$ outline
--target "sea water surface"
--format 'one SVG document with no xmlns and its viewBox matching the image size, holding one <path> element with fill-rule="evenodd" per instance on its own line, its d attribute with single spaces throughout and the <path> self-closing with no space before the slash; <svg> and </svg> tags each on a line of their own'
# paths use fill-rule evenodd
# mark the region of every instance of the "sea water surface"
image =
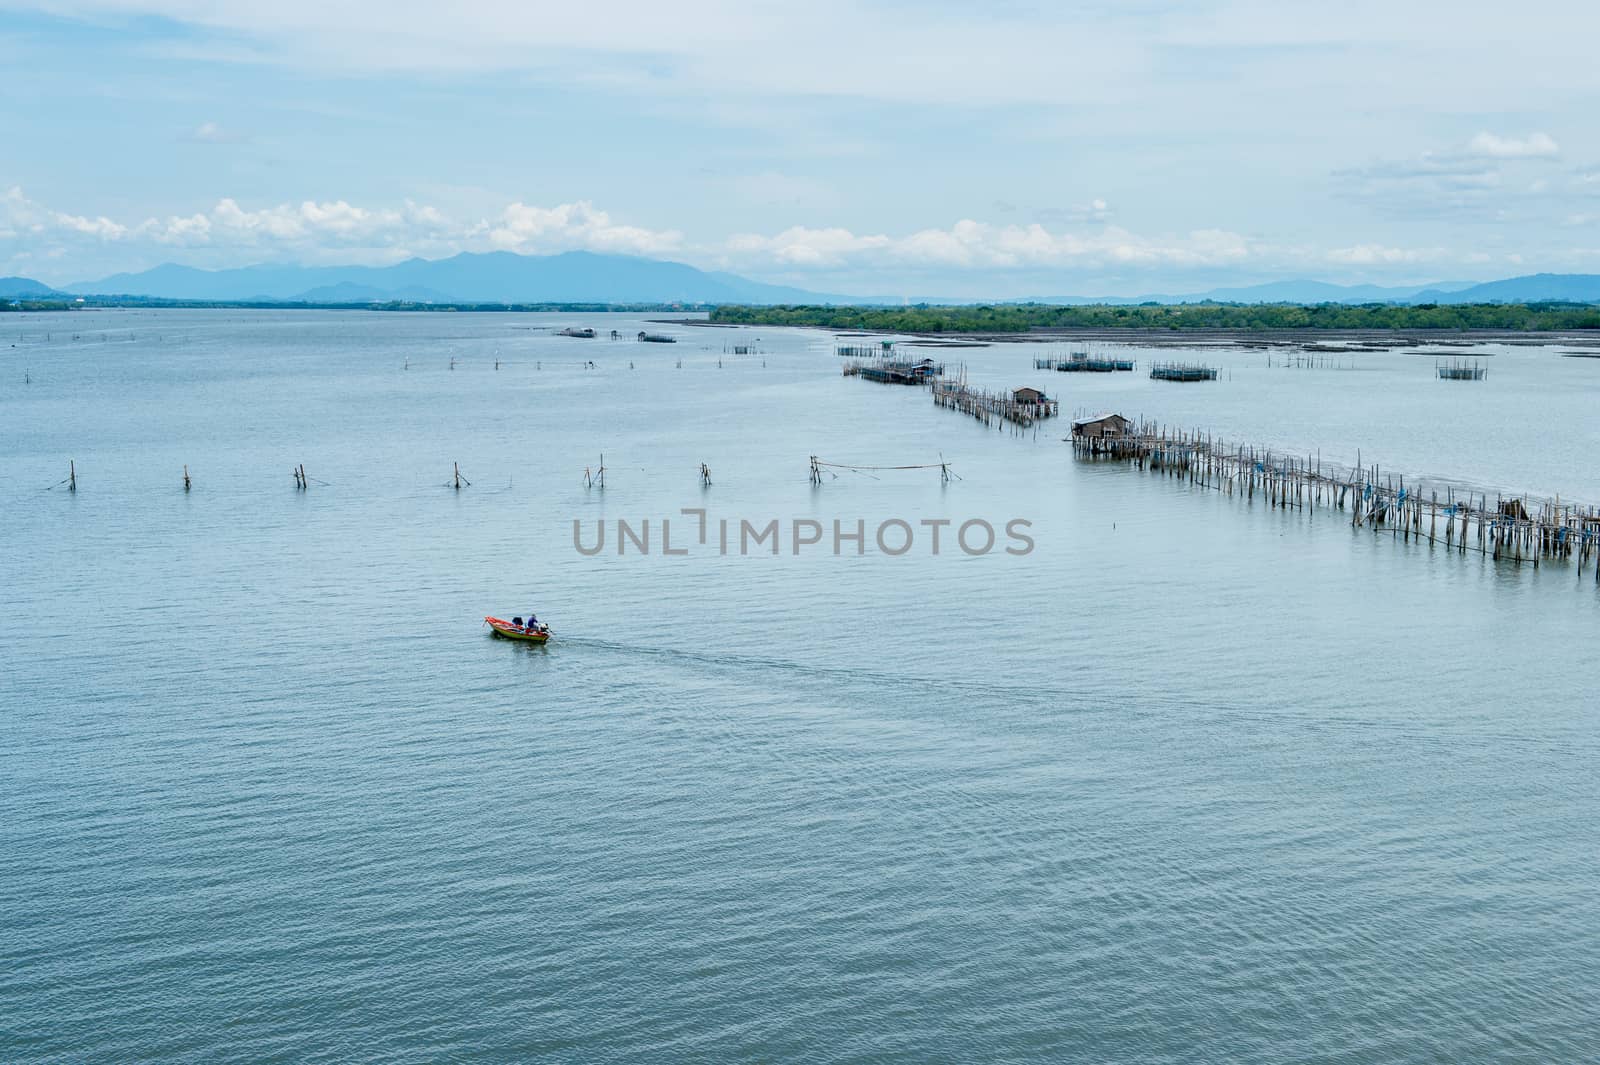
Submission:
<svg viewBox="0 0 1600 1065">
<path fill-rule="evenodd" d="M 640 316 L 207 311 L 0 316 L 0 1061 L 716 1061 L 1564 1062 L 1600 1060 L 1600 714 L 1592 663 L 1600 600 L 1591 572 L 1501 564 L 1350 528 L 1340 512 L 1285 512 L 1112 464 L 1075 462 L 1061 422 L 1010 434 L 933 407 L 925 392 L 841 378 L 830 333 L 649 324 Z M 1335 356 L 1353 371 L 1268 370 L 1262 352 L 1206 353 L 1223 378 L 1205 386 L 1034 371 L 1031 345 L 935 351 L 987 387 L 1041 384 L 1071 409 L 1116 409 L 1270 445 L 1488 489 L 1600 501 L 1600 362 L 1529 347 L 1485 348 L 1485 382 L 1438 382 L 1425 355 Z M 535 611 L 558 632 L 545 649 L 489 639 L 480 619 Z M 952 549 L 950 531 L 976 518 L 1003 530 L 988 554 Z M 737 550 L 744 522 L 780 521 L 781 549 Z M 615 553 L 617 520 L 652 524 L 651 553 Z M 871 531 L 897 518 L 917 535 L 903 556 L 880 551 Z M 572 523 L 609 528 L 602 554 L 576 551 Z M 824 543 L 792 552 L 794 520 L 818 521 Z M 1024 519 L 1034 550 L 1007 555 L 1003 526 Z M 675 346 L 606 339 L 649 328 L 678 336 Z M 808 472 L 811 455 L 835 464 L 937 468 Z M 937 555 L 921 521 L 951 520 Z M 597 327 L 595 341 L 554 336 L 565 325 Z M 686 555 L 661 554 L 661 519 Z M 862 521 L 867 544 L 830 543 Z M 605 489 L 584 487 L 604 455 Z"/>
</svg>

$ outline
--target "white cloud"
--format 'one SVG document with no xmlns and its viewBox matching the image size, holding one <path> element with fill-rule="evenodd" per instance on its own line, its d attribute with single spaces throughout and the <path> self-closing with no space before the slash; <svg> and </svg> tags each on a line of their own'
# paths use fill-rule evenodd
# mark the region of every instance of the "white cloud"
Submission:
<svg viewBox="0 0 1600 1065">
<path fill-rule="evenodd" d="M 248 210 L 232 198 L 222 198 L 208 211 L 162 219 L 149 218 L 136 227 L 125 227 L 121 237 L 147 237 L 157 243 L 181 246 L 219 245 L 234 248 L 282 247 L 289 250 L 324 247 L 373 247 L 404 239 L 443 235 L 452 227 L 434 208 L 408 203 L 397 209 L 365 209 L 342 200 L 326 202 L 309 201 Z"/>
<path fill-rule="evenodd" d="M 1556 141 L 1545 133 L 1537 132 L 1523 138 L 1503 137 L 1487 132 L 1479 132 L 1467 143 L 1465 154 L 1470 156 L 1497 159 L 1520 159 L 1555 158 L 1561 153 Z"/>
<path fill-rule="evenodd" d="M 754 234 L 741 234 L 733 236 L 726 242 L 727 250 L 736 257 L 749 261 L 767 260 L 785 265 L 808 267 L 838 266 L 864 253 L 889 248 L 893 242 L 886 236 L 858 236 L 844 228 L 814 228 L 795 226 L 770 237 Z"/>
<path fill-rule="evenodd" d="M 584 5 L 463 0 L 446 10 L 414 0 L 276 0 L 8 0 L 7 7 L 44 11 L 56 18 L 170 21 L 186 28 L 162 45 L 170 54 L 207 62 L 273 63 L 356 76 L 418 72 L 471 73 L 518 71 L 553 82 L 658 95 L 676 90 L 689 99 L 826 96 L 963 107 L 1033 103 L 1068 107 L 1119 106 L 1152 119 L 1178 109 L 1215 118 L 1243 99 L 1276 102 L 1280 114 L 1340 117 L 1386 109 L 1412 114 L 1448 98 L 1455 113 L 1530 111 L 1550 101 L 1552 70 L 1580 101 L 1597 83 L 1590 59 L 1594 9 L 1584 0 L 1549 0 L 1538 19 L 1515 19 L 1484 0 L 1461 0 L 1442 18 L 1436 3 L 1400 8 L 1380 0 L 1344 0 L 1312 9 L 1261 0 L 1215 0 L 1202 4 L 903 4 L 869 0 L 817 0 L 805 5 L 716 0 L 684 0 L 668 5 L 637 0 L 592 0 Z M 1239 109 L 1259 129 L 1272 104 Z M 1225 77 L 1196 77 L 1214 65 L 1225 67 Z"/>
<path fill-rule="evenodd" d="M 963 278 L 1001 292 L 1045 278 L 1119 278 L 1144 287 L 1175 276 L 1315 276 L 1328 269 L 1374 277 L 1388 276 L 1409 266 L 1486 266 L 1482 253 L 1494 249 L 1497 262 L 1513 261 L 1514 247 L 1476 248 L 1473 254 L 1438 246 L 1405 247 L 1374 241 L 1329 247 L 1264 239 L 1223 228 L 1200 228 L 1170 233 L 1140 233 L 1120 225 L 1089 221 L 1065 227 L 962 219 L 948 225 L 889 232 L 858 232 L 846 226 L 792 226 L 773 233 L 747 232 L 720 239 L 689 240 L 681 232 L 624 222 L 586 200 L 546 207 L 516 201 L 488 217 L 455 217 L 428 204 L 366 205 L 339 199 L 253 206 L 225 196 L 205 210 L 134 221 L 60 210 L 35 202 L 14 186 L 0 196 L 0 261 L 52 262 L 80 278 L 103 270 L 108 261 L 135 269 L 170 260 L 218 268 L 276 259 L 335 264 L 380 264 L 415 255 L 434 259 L 459 252 L 501 250 L 540 255 L 578 249 L 677 259 L 818 286 L 854 277 L 842 290 L 879 291 L 918 279 Z M 1569 228 L 1593 224 L 1593 213 L 1564 217 Z M 1089 216 L 1107 211 L 1104 199 L 1088 202 Z"/>
<path fill-rule="evenodd" d="M 103 216 L 92 218 L 61 213 L 56 213 L 53 218 L 57 226 L 85 235 L 110 240 L 121 240 L 127 233 L 126 227 Z"/>
<path fill-rule="evenodd" d="M 895 6 L 857 0 L 817 0 L 805 6 L 720 0 L 688 0 L 670 5 L 633 0 L 594 0 L 578 5 L 467 0 L 442 10 L 416 0 L 279 1 L 271 4 L 234 0 L 12 0 L 6 5 L 47 11 L 51 16 L 95 20 L 147 16 L 177 22 L 196 31 L 169 45 L 182 58 L 282 64 L 348 75 L 520 71 L 562 82 L 627 90 L 714 87 L 734 93 L 809 94 L 969 104 L 1110 99 L 1113 80 L 1128 84 L 1147 63 L 1137 18 L 1112 18 L 1113 11 L 999 8 L 976 14 L 958 5 L 930 5 L 911 18 Z M 1073 79 L 1059 77 L 1062 67 L 1075 70 Z"/>
<path fill-rule="evenodd" d="M 737 0 L 592 0 L 584 4 L 466 0 L 443 9 L 413 0 L 0 0 L 0 10 L 41 11 L 63 51 L 18 52 L 17 78 L 71 116 L 88 99 L 60 92 L 73 78 L 124 98 L 129 123 L 158 123 L 153 140 L 185 139 L 184 157 L 222 156 L 162 181 L 159 154 L 131 169 L 116 195 L 139 206 L 108 220 L 90 212 L 37 222 L 64 241 L 158 242 L 211 255 L 245 247 L 347 261 L 495 246 L 528 252 L 588 247 L 822 271 L 846 262 L 943 264 L 958 271 L 1069 263 L 1156 265 L 1261 263 L 1268 252 L 1256 238 L 1189 231 L 1207 224 L 1313 245 L 1303 262 L 1325 264 L 1330 246 L 1468 243 L 1450 228 L 1461 222 L 1542 222 L 1547 241 L 1563 217 L 1592 207 L 1551 161 L 1582 154 L 1600 70 L 1590 54 L 1599 16 L 1592 0 L 1551 0 L 1538 19 L 1511 19 L 1487 0 L 1396 6 L 1389 0 L 1345 0 L 1313 7 L 1263 0 L 973 4 L 822 0 L 803 5 Z M 542 166 L 536 145 L 567 144 L 542 179 L 581 191 L 587 167 L 610 165 L 607 129 L 678 174 L 654 182 L 647 163 L 626 205 L 635 217 L 598 218 L 595 206 L 424 194 L 473 217 L 420 221 L 362 198 L 459 182 L 463 165 L 487 185 Z M 44 188 L 74 164 L 36 130 L 6 176 Z M 181 57 L 174 69 L 201 69 L 214 95 L 174 95 L 117 58 Z M 389 159 L 394 130 L 457 147 L 437 158 L 413 153 L 403 174 L 362 168 L 362 159 Z M 496 114 L 526 145 L 506 152 L 449 126 L 448 113 Z M 1327 204 L 1320 176 L 1369 158 L 1405 159 L 1340 180 L 1347 201 Z M 232 213 L 195 195 L 230 177 L 271 200 L 245 199 Z M 325 202 L 329 144 L 342 145 L 348 202 Z M 947 225 L 997 198 L 1018 205 L 981 223 Z M 239 140 L 248 121 L 263 142 L 259 153 L 201 148 Z M 40 129 L 61 126 L 60 115 L 23 108 Z M 1376 211 L 1403 224 L 1351 232 Z M 1551 172 L 1551 189 L 1533 190 L 1533 172 Z M 697 163 L 718 169 L 703 182 L 691 174 Z M 723 246 L 729 227 L 753 233 Z M 651 226 L 669 219 L 692 236 Z M 1538 242 L 1528 226 L 1510 241 Z"/>
<path fill-rule="evenodd" d="M 1343 265 L 1367 266 L 1430 262 L 1442 257 L 1444 253 L 1439 249 L 1406 249 L 1375 244 L 1362 244 L 1333 250 L 1326 255 L 1328 261 Z"/>
<path fill-rule="evenodd" d="M 1107 226 L 1091 233 L 1057 232 L 1038 224 L 998 226 L 965 218 L 945 229 L 927 228 L 899 237 L 880 234 L 857 235 L 848 229 L 793 227 L 771 237 L 745 233 L 729 239 L 725 250 L 735 264 L 779 264 L 800 267 L 834 267 L 857 263 L 874 263 L 919 269 L 996 270 L 1031 268 L 1087 267 L 1110 264 L 1188 266 L 1235 264 L 1252 256 L 1251 242 L 1241 235 L 1219 230 L 1197 230 L 1176 238 L 1144 238 L 1119 227 Z"/>
<path fill-rule="evenodd" d="M 50 209 L 28 198 L 20 187 L 12 186 L 0 200 L 0 236 L 10 239 L 37 238 L 53 233 L 64 233 L 110 241 L 121 240 L 129 234 L 128 227 L 103 216 L 75 215 Z"/>
<path fill-rule="evenodd" d="M 1560 147 L 1550 135 L 1539 131 L 1520 138 L 1481 132 L 1450 150 L 1424 153 L 1411 159 L 1378 161 L 1366 166 L 1335 170 L 1333 176 L 1344 185 L 1344 193 L 1398 218 L 1412 219 L 1448 216 L 1457 219 L 1472 216 L 1504 222 L 1517 210 L 1526 211 L 1550 190 L 1548 164 L 1560 156 Z"/>
<path fill-rule="evenodd" d="M 549 208 L 541 208 L 516 202 L 506 208 L 498 221 L 487 228 L 487 238 L 493 246 L 503 250 L 540 253 L 578 248 L 596 251 L 651 256 L 675 251 L 681 245 L 682 235 L 675 231 L 658 231 L 614 222 L 608 213 L 597 209 L 587 200 Z"/>
<path fill-rule="evenodd" d="M 461 250 L 498 250 L 542 254 L 578 249 L 656 257 L 672 254 L 756 271 L 792 268 L 810 272 L 863 264 L 921 270 L 990 271 L 1104 266 L 1193 267 L 1231 265 L 1249 261 L 1259 251 L 1249 238 L 1222 229 L 1200 229 L 1172 237 L 1143 236 L 1112 224 L 1062 230 L 1036 223 L 998 225 L 971 219 L 902 234 L 858 233 L 844 227 L 793 226 L 773 234 L 741 233 L 717 242 L 689 243 L 680 232 L 624 223 L 585 199 L 548 208 L 515 201 L 491 219 L 456 219 L 429 205 L 407 202 L 397 207 L 368 207 L 343 200 L 315 201 L 252 208 L 226 196 L 206 210 L 131 223 L 52 210 L 28 199 L 18 187 L 1 199 L 0 229 L 43 250 L 86 240 L 137 247 L 190 249 L 239 262 L 266 254 L 295 256 L 304 260 L 356 262 L 387 261 L 406 253 L 447 255 Z M 1088 208 L 1091 215 L 1105 212 L 1105 200 L 1094 200 Z"/>
<path fill-rule="evenodd" d="M 9 188 L 0 199 L 0 238 L 27 243 L 40 252 L 91 242 L 96 245 L 119 244 L 132 249 L 190 249 L 236 260 L 268 255 L 332 262 L 383 262 L 413 254 L 446 255 L 465 250 L 502 250 L 540 254 L 577 249 L 658 257 L 683 247 L 682 233 L 621 223 L 586 200 L 547 208 L 514 202 L 493 218 L 453 218 L 433 206 L 407 201 L 396 207 L 370 207 L 339 200 L 290 203 L 254 208 L 226 196 L 204 211 L 131 222 L 54 210 L 28 198 L 20 187 Z"/>
</svg>

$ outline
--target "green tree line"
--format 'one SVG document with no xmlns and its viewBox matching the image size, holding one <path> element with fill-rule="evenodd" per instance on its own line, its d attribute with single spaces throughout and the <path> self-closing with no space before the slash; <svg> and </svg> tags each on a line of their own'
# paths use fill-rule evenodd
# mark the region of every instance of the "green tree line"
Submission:
<svg viewBox="0 0 1600 1065">
<path fill-rule="evenodd" d="M 1600 306 L 1573 303 L 1414 305 L 1384 304 L 1240 304 L 1200 303 L 1177 305 L 1101 305 L 1061 306 L 1034 304 L 957 306 L 853 307 L 798 305 L 761 306 L 721 305 L 710 313 L 711 322 L 734 324 L 813 326 L 842 330 L 871 330 L 911 333 L 1017 333 L 1040 329 L 1082 328 L 1086 329 L 1243 330 L 1485 330 L 1538 332 L 1600 328 Z"/>
<path fill-rule="evenodd" d="M 51 311 L 58 311 L 75 309 L 74 303 L 66 300 L 23 300 L 11 301 L 0 299 L 0 312 Z"/>
</svg>

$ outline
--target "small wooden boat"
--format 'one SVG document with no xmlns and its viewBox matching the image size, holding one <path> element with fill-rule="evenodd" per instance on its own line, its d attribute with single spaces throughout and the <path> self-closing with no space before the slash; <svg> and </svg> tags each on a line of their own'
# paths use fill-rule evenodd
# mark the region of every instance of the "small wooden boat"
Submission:
<svg viewBox="0 0 1600 1065">
<path fill-rule="evenodd" d="M 487 615 L 483 621 L 490 626 L 494 635 L 509 639 L 544 644 L 551 638 L 552 630 L 543 624 L 523 625 L 520 618 L 510 621 Z"/>
</svg>

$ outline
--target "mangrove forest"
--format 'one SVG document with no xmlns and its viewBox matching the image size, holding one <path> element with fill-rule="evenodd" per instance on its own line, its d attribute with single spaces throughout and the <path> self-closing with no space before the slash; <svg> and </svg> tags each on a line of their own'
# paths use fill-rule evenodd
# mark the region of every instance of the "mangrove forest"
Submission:
<svg viewBox="0 0 1600 1065">
<path fill-rule="evenodd" d="M 1026 304 L 878 307 L 799 305 L 754 306 L 738 305 L 718 306 L 709 315 L 713 323 L 756 325 L 811 326 L 840 330 L 870 330 L 903 333 L 1024 333 L 1037 330 L 1084 329 L 1177 330 L 1349 330 L 1558 331 L 1600 328 L 1600 305 L 1570 303 L 1494 304 L 1245 304 L 1201 303 L 1174 305 L 1060 305 Z"/>
</svg>

